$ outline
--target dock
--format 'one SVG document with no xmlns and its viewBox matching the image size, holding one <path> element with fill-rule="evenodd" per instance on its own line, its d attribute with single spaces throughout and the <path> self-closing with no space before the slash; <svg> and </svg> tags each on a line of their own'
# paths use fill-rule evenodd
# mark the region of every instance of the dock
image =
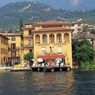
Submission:
<svg viewBox="0 0 95 95">
<path fill-rule="evenodd" d="M 10 71 L 13 72 L 26 71 L 39 72 L 59 72 L 66 71 L 70 71 L 72 69 L 69 67 L 32 67 L 30 68 L 11 68 Z"/>
<path fill-rule="evenodd" d="M 38 72 L 57 72 L 66 71 L 70 71 L 72 69 L 69 67 L 31 67 L 31 71 Z"/>
<path fill-rule="evenodd" d="M 70 71 L 72 69 L 68 66 L 49 66 L 51 67 L 47 66 L 33 66 L 35 67 L 31 66 L 33 67 L 27 67 L 23 68 L 25 67 L 21 68 L 16 68 L 14 67 L 9 70 L 12 72 L 17 72 L 22 71 L 26 71 L 39 72 L 59 72 L 66 71 Z"/>
</svg>

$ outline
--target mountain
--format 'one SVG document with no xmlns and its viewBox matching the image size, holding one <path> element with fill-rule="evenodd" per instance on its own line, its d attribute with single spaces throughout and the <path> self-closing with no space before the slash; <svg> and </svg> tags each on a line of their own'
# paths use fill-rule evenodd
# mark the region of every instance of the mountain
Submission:
<svg viewBox="0 0 95 95">
<path fill-rule="evenodd" d="M 87 11 L 88 10 L 74 11 L 69 11 L 61 9 L 55 9 L 48 5 L 42 3 L 28 2 L 16 2 L 14 3 L 10 3 L 0 8 L 0 27 L 4 29 L 11 29 L 9 28 L 15 29 L 19 28 L 20 19 L 23 19 L 24 24 L 27 23 L 37 21 L 55 20 L 64 20 L 62 21 L 66 20 L 71 21 L 75 20 L 74 21 L 81 18 L 82 19 L 86 21 L 89 21 L 94 22 L 95 20 L 94 21 L 95 17 L 95 10 Z"/>
<path fill-rule="evenodd" d="M 51 6 L 53 6 L 53 8 L 59 9 L 59 8 L 67 10 L 80 10 L 85 9 L 90 10 L 95 9 L 95 0 L 0 0 L 0 7 L 5 5 L 11 2 L 18 2 L 29 1 L 33 2 L 31 1 L 38 2 L 39 2 L 47 4 Z"/>
<path fill-rule="evenodd" d="M 51 19 L 55 19 L 55 18 L 59 17 L 59 15 L 63 17 L 64 12 L 62 9 L 61 11 L 54 9 L 48 5 L 41 3 L 25 2 L 17 2 L 15 3 L 10 3 L 0 8 L 0 19 L 1 17 L 0 22 L 0 27 L 3 28 L 10 28 L 12 26 L 14 28 L 18 27 L 19 21 L 21 18 L 24 20 L 24 23 L 35 21 L 42 21 Z"/>
</svg>

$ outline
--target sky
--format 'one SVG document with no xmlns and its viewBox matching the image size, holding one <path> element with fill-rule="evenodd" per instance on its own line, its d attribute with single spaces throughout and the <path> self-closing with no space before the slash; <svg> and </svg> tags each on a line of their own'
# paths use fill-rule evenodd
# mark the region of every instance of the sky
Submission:
<svg viewBox="0 0 95 95">
<path fill-rule="evenodd" d="M 21 1 L 19 2 L 24 1 L 36 1 L 34 2 L 38 1 L 36 2 L 41 2 L 49 5 L 55 8 L 58 8 L 70 10 L 75 10 L 86 9 L 90 10 L 88 9 L 95 9 L 95 0 L 0 0 L 0 6 L 2 6 L 8 3 L 12 2 Z"/>
</svg>

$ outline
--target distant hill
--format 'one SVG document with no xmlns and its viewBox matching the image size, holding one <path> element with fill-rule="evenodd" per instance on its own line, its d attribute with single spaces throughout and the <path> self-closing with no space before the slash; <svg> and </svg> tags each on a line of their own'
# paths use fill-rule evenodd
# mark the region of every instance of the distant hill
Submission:
<svg viewBox="0 0 95 95">
<path fill-rule="evenodd" d="M 81 18 L 82 19 L 87 22 L 95 23 L 95 10 L 89 11 L 86 10 L 76 11 L 73 12 L 60 9 L 55 9 L 48 5 L 41 3 L 25 2 L 16 2 L 14 3 L 10 3 L 0 8 L 0 28 L 6 29 L 10 29 L 11 28 L 15 30 L 15 29 L 19 28 L 19 24 L 21 17 L 23 20 L 24 24 L 27 23 L 37 21 L 55 20 L 61 20 L 65 21 L 63 20 L 73 21 Z"/>
</svg>

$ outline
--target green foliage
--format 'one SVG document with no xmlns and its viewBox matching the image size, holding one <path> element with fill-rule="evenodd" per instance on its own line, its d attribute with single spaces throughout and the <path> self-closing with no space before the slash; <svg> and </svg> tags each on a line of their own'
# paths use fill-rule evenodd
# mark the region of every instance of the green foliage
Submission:
<svg viewBox="0 0 95 95">
<path fill-rule="evenodd" d="M 95 34 L 95 29 L 94 29 L 90 32 L 93 34 Z"/>
<path fill-rule="evenodd" d="M 18 29 L 15 30 L 16 33 L 20 33 L 20 30 Z"/>
<path fill-rule="evenodd" d="M 12 33 L 12 27 L 10 27 L 9 32 Z"/>
<path fill-rule="evenodd" d="M 88 62 L 92 61 L 95 55 L 95 52 L 89 41 L 85 39 L 81 40 L 80 41 L 78 40 L 74 41 L 73 46 L 73 56 L 79 63 L 84 62 Z"/>
<path fill-rule="evenodd" d="M 21 17 L 20 20 L 20 30 L 21 32 L 21 28 L 23 27 L 23 21 Z"/>
<path fill-rule="evenodd" d="M 31 62 L 33 58 L 33 56 L 32 52 L 27 53 L 25 56 L 24 54 L 24 58 L 26 61 L 30 61 Z"/>
<path fill-rule="evenodd" d="M 80 63 L 80 68 L 84 70 L 95 70 L 95 64 L 94 60 L 95 52 L 89 41 L 85 39 L 81 39 L 83 40 L 78 40 L 74 41 L 73 46 L 73 56 L 76 60 L 76 61 Z"/>
<path fill-rule="evenodd" d="M 4 29 L 8 30 L 11 25 L 13 27 L 13 31 L 14 30 L 18 29 L 23 25 L 17 22 L 19 21 L 22 23 L 22 21 L 20 21 L 20 19 L 22 17 L 24 21 L 23 24 L 28 23 L 39 21 L 54 20 L 65 20 L 72 21 L 76 20 L 75 21 L 80 18 L 82 18 L 84 22 L 88 23 L 87 22 L 95 23 L 95 10 L 83 11 L 71 11 L 59 9 L 60 10 L 56 9 L 55 9 L 51 7 L 48 5 L 40 3 L 26 2 L 18 2 L 14 3 L 11 3 L 2 7 L 0 7 L 0 13 L 3 13 L 1 14 L 0 14 L 0 18 L 3 18 L 1 19 L 0 20 L 0 27 Z M 27 10 L 21 10 L 19 9 L 23 9 L 23 7 L 29 5 L 29 4 L 33 5 Z M 51 10 L 46 10 L 49 9 Z"/>
<path fill-rule="evenodd" d="M 95 62 L 93 61 L 89 62 L 81 62 L 80 68 L 84 70 L 95 70 Z"/>
</svg>

